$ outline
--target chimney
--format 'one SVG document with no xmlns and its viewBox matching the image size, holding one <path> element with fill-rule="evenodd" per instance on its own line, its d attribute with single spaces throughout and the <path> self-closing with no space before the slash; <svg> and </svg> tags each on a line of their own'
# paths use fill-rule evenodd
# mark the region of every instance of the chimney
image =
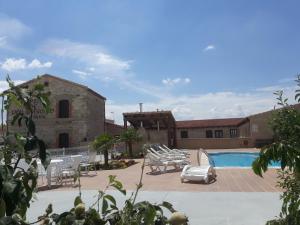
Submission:
<svg viewBox="0 0 300 225">
<path fill-rule="evenodd" d="M 143 112 L 143 103 L 139 103 L 140 112 Z"/>
</svg>

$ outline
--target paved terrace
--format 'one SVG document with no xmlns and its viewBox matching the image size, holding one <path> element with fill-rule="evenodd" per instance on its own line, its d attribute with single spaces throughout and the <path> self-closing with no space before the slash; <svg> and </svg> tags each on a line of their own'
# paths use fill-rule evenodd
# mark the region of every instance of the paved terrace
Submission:
<svg viewBox="0 0 300 225">
<path fill-rule="evenodd" d="M 251 168 L 245 169 L 230 168 L 226 169 L 217 169 L 217 177 L 216 181 L 209 184 L 199 183 L 181 183 L 180 178 L 180 171 L 175 171 L 170 167 L 168 173 L 154 174 L 150 174 L 150 169 L 146 166 L 144 173 L 142 190 L 147 191 L 167 191 L 190 192 L 280 192 L 280 189 L 276 185 L 276 169 L 269 169 L 264 175 L 264 179 L 254 174 Z M 142 160 L 137 160 L 138 163 L 125 169 L 113 170 L 106 170 L 98 171 L 96 176 L 94 172 L 90 172 L 90 176 L 82 176 L 81 179 L 82 189 L 91 190 L 104 189 L 108 182 L 108 175 L 116 175 L 118 179 L 123 183 L 124 187 L 128 190 L 135 190 L 135 189 L 140 177 Z M 53 190 L 75 190 L 75 188 L 71 185 L 64 185 Z M 191 150 L 191 160 L 193 165 L 197 165 L 196 160 L 196 151 Z M 233 150 L 225 150 L 228 151 L 259 151 L 256 149 L 235 149 Z M 219 150 L 211 150 L 214 151 L 221 151 Z"/>
<path fill-rule="evenodd" d="M 265 225 L 266 221 L 274 218 L 279 214 L 281 205 L 279 189 L 275 187 L 276 183 L 276 169 L 270 169 L 262 179 L 254 174 L 251 169 L 217 169 L 218 176 L 216 182 L 210 184 L 196 183 L 186 183 L 182 184 L 180 181 L 180 172 L 171 171 L 165 174 L 153 175 L 149 174 L 149 168 L 145 168 L 143 191 L 139 193 L 138 200 L 147 200 L 154 203 L 159 203 L 163 201 L 170 201 L 176 209 L 187 214 L 191 225 Z M 97 176 L 89 176 L 81 178 L 84 201 L 88 207 L 95 201 L 95 197 L 97 190 L 102 189 L 107 185 L 108 175 L 117 175 L 118 179 L 122 182 L 127 190 L 134 190 L 139 179 L 141 170 L 141 159 L 138 163 L 126 169 L 118 170 L 98 171 Z M 78 189 L 71 186 L 63 186 L 52 190 L 39 192 L 37 196 L 38 200 L 32 203 L 28 213 L 28 217 L 29 221 L 34 221 L 38 216 L 42 214 L 49 203 L 53 203 L 54 211 L 60 213 L 71 208 L 73 204 L 73 200 L 78 194 Z M 116 197 L 119 206 L 123 204 L 125 199 L 121 194 L 115 191 L 107 191 Z M 191 151 L 191 155 L 192 163 L 196 165 L 196 151 Z M 255 148 L 250 151 L 257 151 Z M 249 149 L 241 151 L 249 151 Z"/>
</svg>

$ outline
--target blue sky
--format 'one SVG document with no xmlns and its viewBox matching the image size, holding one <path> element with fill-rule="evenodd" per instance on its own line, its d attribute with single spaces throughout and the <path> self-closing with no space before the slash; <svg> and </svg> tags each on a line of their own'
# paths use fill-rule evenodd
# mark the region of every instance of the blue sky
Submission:
<svg viewBox="0 0 300 225">
<path fill-rule="evenodd" d="M 34 77 L 38 74 L 49 73 L 86 85 L 107 97 L 107 117 L 113 117 L 121 124 L 123 111 L 138 111 L 138 102 L 144 102 L 144 110 L 172 110 L 177 120 L 229 117 L 240 117 L 270 109 L 274 106 L 275 102 L 272 92 L 282 88 L 290 97 L 295 87 L 292 80 L 300 70 L 299 54 L 300 50 L 300 22 L 298 13 L 300 6 L 299 1 L 192 1 L 165 0 L 79 1 L 0 1 L 0 90 L 5 88 L 4 78 L 7 73 L 20 82 Z"/>
</svg>

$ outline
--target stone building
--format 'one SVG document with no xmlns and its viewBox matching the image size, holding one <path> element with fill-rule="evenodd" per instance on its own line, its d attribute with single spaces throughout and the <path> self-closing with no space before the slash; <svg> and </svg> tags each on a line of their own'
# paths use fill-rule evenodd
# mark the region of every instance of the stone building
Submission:
<svg viewBox="0 0 300 225">
<path fill-rule="evenodd" d="M 257 114 L 256 114 L 243 118 L 230 118 L 218 119 L 196 120 L 174 121 L 175 125 L 170 126 L 172 131 L 174 128 L 176 132 L 172 136 L 174 139 L 173 145 L 178 148 L 189 149 L 199 149 L 197 148 L 214 149 L 245 148 L 250 147 L 261 147 L 272 142 L 273 140 L 273 133 L 269 124 L 272 114 L 275 111 L 273 110 Z M 155 130 L 158 119 L 146 115 L 154 115 L 155 112 L 139 112 L 135 113 L 123 113 L 124 121 L 129 121 L 134 127 L 138 127 L 141 124 L 148 124 L 144 126 L 147 136 L 146 142 L 151 143 L 158 143 L 167 144 L 171 147 L 170 140 L 168 140 L 167 130 L 163 129 L 159 132 Z M 300 111 L 300 104 L 297 104 L 290 106 Z M 171 112 L 167 110 L 170 118 L 174 118 Z"/>
<path fill-rule="evenodd" d="M 46 90 L 50 91 L 51 113 L 47 114 L 43 111 L 41 107 L 37 106 L 33 116 L 35 120 L 38 134 L 46 143 L 49 148 L 66 147 L 70 147 L 84 145 L 93 140 L 97 136 L 105 132 L 105 102 L 106 98 L 85 86 L 51 75 L 45 74 L 38 79 L 34 79 L 20 85 L 23 88 L 30 88 L 34 83 L 39 82 L 45 85 Z M 13 116 L 21 108 L 13 108 L 7 112 L 7 122 L 10 131 L 23 131 L 17 125 L 11 126 L 11 120 Z"/>
<path fill-rule="evenodd" d="M 249 123 L 249 118 L 227 118 L 225 119 L 218 119 L 198 120 L 178 121 L 176 122 L 177 138 L 177 147 L 182 148 L 199 148 L 200 146 L 203 148 L 227 148 L 248 147 L 250 146 L 249 139 L 248 126 L 244 125 Z"/>
</svg>

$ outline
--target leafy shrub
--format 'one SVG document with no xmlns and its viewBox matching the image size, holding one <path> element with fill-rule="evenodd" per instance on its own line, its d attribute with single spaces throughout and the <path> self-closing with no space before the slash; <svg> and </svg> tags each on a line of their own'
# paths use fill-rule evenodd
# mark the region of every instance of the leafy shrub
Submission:
<svg viewBox="0 0 300 225">
<path fill-rule="evenodd" d="M 38 83 L 30 89 L 24 89 L 15 86 L 8 76 L 7 81 L 10 88 L 9 90 L 1 94 L 2 99 L 1 124 L 4 144 L 1 148 L 0 160 L 5 163 L 0 165 L 0 224 L 22 224 L 22 221 L 26 219 L 26 214 L 27 210 L 30 206 L 30 202 L 37 187 L 38 172 L 37 171 L 37 161 L 38 157 L 46 168 L 50 160 L 49 155 L 46 151 L 46 146 L 43 140 L 39 139 L 36 133 L 36 128 L 33 119 L 35 106 L 37 104 L 41 105 L 46 112 L 50 111 L 48 96 L 50 94 L 44 90 L 44 86 Z M 11 123 L 26 128 L 24 133 L 10 133 L 7 125 L 6 132 L 4 129 L 4 110 L 10 110 L 13 107 L 22 107 L 23 110 L 17 111 L 13 117 Z M 21 160 L 24 160 L 29 166 L 28 170 L 25 170 L 19 166 Z"/>
<path fill-rule="evenodd" d="M 99 165 L 98 168 L 99 169 L 104 169 L 108 170 L 117 169 L 124 169 L 137 163 L 133 160 L 126 160 L 122 159 L 120 160 L 113 160 L 108 163 L 108 166 L 103 165 Z"/>
<path fill-rule="evenodd" d="M 300 225 L 300 144 L 300 112 L 288 104 L 288 99 L 283 99 L 283 91 L 275 92 L 277 96 L 278 104 L 282 107 L 273 113 L 270 123 L 274 134 L 274 142 L 266 147 L 262 148 L 259 157 L 254 161 L 252 166 L 255 173 L 260 176 L 268 169 L 268 165 L 273 161 L 279 161 L 281 164 L 281 170 L 279 170 L 278 175 L 279 180 L 278 184 L 283 190 L 281 197 L 283 201 L 281 212 L 278 219 L 267 222 L 267 225 L 281 225 L 285 224 L 290 225 Z M 300 90 L 296 90 L 295 99 L 300 103 Z M 298 76 L 297 83 L 300 88 L 300 76 Z"/>
<path fill-rule="evenodd" d="M 46 212 L 39 220 L 45 225 L 54 223 L 58 225 L 78 224 L 87 225 L 100 225 L 104 224 L 119 225 L 138 225 L 142 224 L 157 225 L 172 224 L 176 225 L 187 224 L 188 220 L 184 214 L 176 212 L 170 203 L 166 202 L 159 204 L 153 204 L 147 201 L 136 202 L 137 193 L 140 187 L 139 186 L 135 193 L 130 198 L 125 201 L 125 206 L 119 210 L 115 198 L 111 195 L 105 193 L 105 191 L 99 191 L 96 201 L 91 206 L 87 207 L 82 201 L 80 196 L 76 197 L 74 201 L 74 207 L 68 211 L 58 214 Z M 124 190 L 122 184 L 118 181 L 117 181 L 115 176 L 109 176 L 109 183 L 107 188 L 112 187 L 114 188 L 124 195 L 126 195 L 126 190 Z M 174 213 L 169 220 L 164 214 L 164 209 Z M 48 212 L 52 206 L 48 206 Z"/>
</svg>

